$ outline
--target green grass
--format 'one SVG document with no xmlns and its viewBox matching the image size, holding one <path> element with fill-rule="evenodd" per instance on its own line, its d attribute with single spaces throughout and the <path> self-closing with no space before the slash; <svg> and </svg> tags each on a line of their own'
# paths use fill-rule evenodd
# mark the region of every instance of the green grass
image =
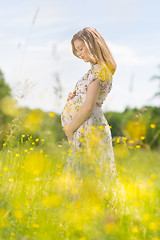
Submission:
<svg viewBox="0 0 160 240">
<path fill-rule="evenodd" d="M 118 174 L 118 181 L 104 175 L 108 168 L 103 171 L 98 167 L 98 160 L 101 155 L 93 152 L 89 154 L 81 153 L 84 164 L 82 177 L 82 181 L 69 169 L 64 173 L 65 162 L 68 155 L 72 155 L 72 152 L 68 151 L 68 145 L 64 142 L 59 146 L 49 143 L 48 148 L 41 139 L 37 140 L 38 145 L 28 137 L 28 141 L 24 142 L 13 148 L 8 144 L 4 145 L 0 153 L 0 240 L 26 240 L 30 239 L 35 240 L 97 240 L 156 240 L 160 239 L 160 188 L 159 184 L 160 178 L 159 168 L 160 166 L 160 155 L 158 151 L 154 151 L 143 149 L 130 149 L 124 144 L 119 147 L 115 146 L 116 165 Z M 80 159 L 77 153 L 75 160 Z M 101 179 L 102 185 L 97 181 Z"/>
</svg>

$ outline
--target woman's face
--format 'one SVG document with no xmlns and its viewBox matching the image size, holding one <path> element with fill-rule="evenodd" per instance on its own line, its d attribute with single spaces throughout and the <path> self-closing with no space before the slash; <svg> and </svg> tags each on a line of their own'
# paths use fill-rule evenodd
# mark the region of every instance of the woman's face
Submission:
<svg viewBox="0 0 160 240">
<path fill-rule="evenodd" d="M 79 56 L 86 62 L 90 62 L 90 59 L 88 54 L 88 50 L 83 41 L 77 39 L 74 41 L 74 45 L 78 55 Z"/>
</svg>

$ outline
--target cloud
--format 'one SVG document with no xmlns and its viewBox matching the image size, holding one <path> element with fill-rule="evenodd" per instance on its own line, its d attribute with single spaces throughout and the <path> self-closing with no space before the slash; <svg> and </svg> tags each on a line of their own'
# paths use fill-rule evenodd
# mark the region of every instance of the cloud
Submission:
<svg viewBox="0 0 160 240">
<path fill-rule="evenodd" d="M 145 56 L 140 55 L 140 53 L 135 49 L 125 45 L 116 44 L 112 42 L 109 42 L 108 45 L 111 50 L 112 50 L 113 54 L 114 55 L 116 60 L 120 65 L 137 66 L 142 66 L 155 65 L 159 63 L 159 58 L 151 55 Z"/>
<path fill-rule="evenodd" d="M 136 0 L 113 0 L 111 1 L 100 1 L 99 5 L 98 6 L 99 11 L 100 19 L 98 19 L 98 22 L 105 23 L 116 24 L 116 26 L 119 25 L 123 24 L 123 26 L 139 20 L 140 16 L 140 12 L 139 7 Z M 94 3 L 94 10 L 97 11 L 96 2 L 95 0 Z"/>
<path fill-rule="evenodd" d="M 43 45 L 41 45 L 37 46 L 38 45 L 33 46 L 31 45 L 26 48 L 26 51 L 32 52 L 36 52 L 40 53 L 44 52 L 45 53 L 51 53 L 52 48 L 53 47 L 47 44 Z"/>
<path fill-rule="evenodd" d="M 45 17 L 45 16 L 41 18 L 37 18 L 36 23 L 35 21 L 35 25 L 39 27 L 39 26 L 43 27 L 42 26 L 44 27 L 45 26 L 49 27 L 49 25 L 52 25 L 65 22 L 66 20 L 66 18 L 64 17 L 52 17 L 54 16 L 50 17 Z"/>
</svg>

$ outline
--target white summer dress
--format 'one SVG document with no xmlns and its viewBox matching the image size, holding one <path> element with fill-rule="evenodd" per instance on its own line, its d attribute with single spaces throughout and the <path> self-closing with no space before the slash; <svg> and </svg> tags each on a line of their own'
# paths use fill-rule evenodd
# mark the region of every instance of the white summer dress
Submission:
<svg viewBox="0 0 160 240">
<path fill-rule="evenodd" d="M 94 80 L 98 79 L 101 87 L 99 95 L 95 106 L 92 112 L 89 116 L 79 128 L 74 132 L 72 140 L 73 141 L 67 140 L 71 143 L 70 148 L 77 151 L 75 153 L 79 153 L 82 151 L 84 144 L 89 144 L 89 137 L 88 139 L 88 143 L 85 137 L 84 133 L 87 133 L 96 127 L 99 131 L 103 133 L 103 138 L 101 138 L 102 135 L 96 135 L 96 139 L 100 138 L 96 145 L 99 152 L 100 146 L 104 145 L 104 156 L 101 160 L 105 164 L 109 164 L 109 168 L 110 168 L 113 175 L 117 175 L 114 154 L 112 144 L 112 138 L 110 128 L 108 123 L 102 111 L 101 107 L 112 87 L 112 74 L 107 65 L 97 64 L 91 64 L 91 68 L 89 70 L 76 84 L 74 89 L 76 92 L 74 97 L 67 102 L 62 112 L 61 117 L 61 123 L 63 127 L 70 124 L 81 106 L 82 106 L 85 100 L 87 92 L 88 85 L 92 83 Z M 75 156 L 76 155 L 72 154 L 67 158 L 65 170 L 71 169 L 79 175 L 77 176 L 81 176 L 81 158 L 79 161 L 75 161 Z"/>
</svg>

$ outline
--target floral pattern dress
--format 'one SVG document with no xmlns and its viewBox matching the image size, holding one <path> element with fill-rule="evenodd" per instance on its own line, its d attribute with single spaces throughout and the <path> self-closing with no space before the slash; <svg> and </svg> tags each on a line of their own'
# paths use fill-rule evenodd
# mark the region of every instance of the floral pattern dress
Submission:
<svg viewBox="0 0 160 240">
<path fill-rule="evenodd" d="M 111 90 L 112 86 L 112 74 L 107 65 L 94 64 L 96 65 L 91 64 L 91 68 L 89 70 L 76 84 L 74 88 L 76 91 L 75 96 L 67 102 L 62 112 L 61 117 L 61 122 L 63 127 L 70 124 L 81 106 L 82 106 L 86 98 L 87 90 L 88 86 L 94 81 L 98 79 L 101 87 L 99 95 L 95 106 L 92 112 L 89 116 L 79 128 L 74 132 L 72 141 L 71 142 L 71 150 L 77 150 L 73 152 L 79 153 L 83 150 L 84 144 L 89 146 L 90 142 L 90 137 L 87 138 L 88 134 L 96 128 L 100 132 L 99 138 L 96 133 L 96 139 L 100 138 L 97 146 L 97 151 L 101 151 L 99 147 L 103 145 L 105 154 L 102 158 L 102 162 L 106 164 L 108 163 L 112 173 L 116 176 L 116 170 L 114 154 L 112 144 L 112 138 L 110 128 L 108 123 L 102 111 L 101 107 L 108 94 Z M 81 174 L 81 168 L 82 160 L 75 161 L 75 155 L 73 154 L 67 158 L 65 170 L 68 169 L 73 169 L 77 173 L 80 178 Z"/>
</svg>

